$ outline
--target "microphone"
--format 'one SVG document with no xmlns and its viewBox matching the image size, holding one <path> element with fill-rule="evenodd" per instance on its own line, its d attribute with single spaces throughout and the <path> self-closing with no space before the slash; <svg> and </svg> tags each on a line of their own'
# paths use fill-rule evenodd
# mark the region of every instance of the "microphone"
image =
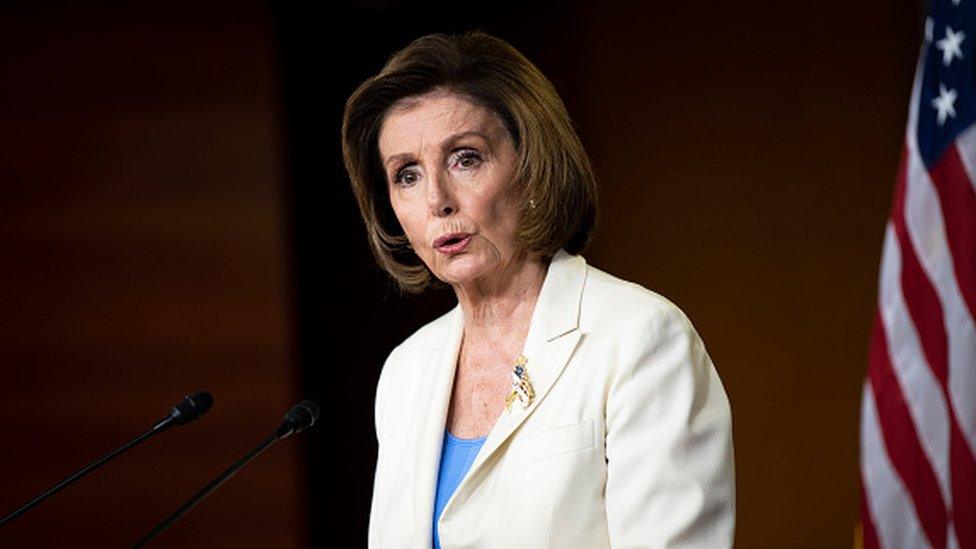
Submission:
<svg viewBox="0 0 976 549">
<path fill-rule="evenodd" d="M 282 423 L 275 432 L 274 436 L 279 440 L 283 439 L 290 435 L 299 433 L 313 425 L 319 416 L 319 408 L 317 404 L 310 400 L 303 400 L 291 408 L 286 414 Z"/>
<path fill-rule="evenodd" d="M 105 455 L 71 475 L 31 500 L 10 514 L 0 519 L 0 526 L 5 525 L 44 501 L 50 497 L 121 454 L 151 437 L 163 432 L 175 425 L 181 425 L 191 422 L 204 414 L 212 407 L 213 399 L 207 391 L 200 391 L 184 398 L 172 408 L 168 415 L 159 421 L 149 430 L 129 442 Z"/>
<path fill-rule="evenodd" d="M 134 548 L 142 547 L 154 539 L 198 504 L 206 497 L 218 488 L 239 470 L 273 444 L 293 434 L 299 433 L 314 425 L 319 416 L 319 406 L 311 400 L 304 400 L 293 406 L 285 415 L 284 419 L 278 428 L 269 436 L 199 491 L 169 516 L 158 524 L 155 528 L 133 545 Z"/>
<path fill-rule="evenodd" d="M 211 395 L 205 391 L 200 391 L 184 398 L 172 408 L 168 416 L 156 423 L 153 428 L 156 434 L 160 433 L 175 425 L 183 425 L 192 422 L 207 412 L 212 407 L 213 399 Z"/>
</svg>

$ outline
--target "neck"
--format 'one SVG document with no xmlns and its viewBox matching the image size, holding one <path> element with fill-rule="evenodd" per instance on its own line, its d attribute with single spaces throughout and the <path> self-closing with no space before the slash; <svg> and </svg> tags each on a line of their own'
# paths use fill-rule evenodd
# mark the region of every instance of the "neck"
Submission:
<svg viewBox="0 0 976 549">
<path fill-rule="evenodd" d="M 520 333 L 527 331 L 548 267 L 548 261 L 536 254 L 521 254 L 502 270 L 485 279 L 453 286 L 464 316 L 465 336 L 487 336 L 492 337 L 502 334 L 510 334 L 514 331 Z"/>
</svg>

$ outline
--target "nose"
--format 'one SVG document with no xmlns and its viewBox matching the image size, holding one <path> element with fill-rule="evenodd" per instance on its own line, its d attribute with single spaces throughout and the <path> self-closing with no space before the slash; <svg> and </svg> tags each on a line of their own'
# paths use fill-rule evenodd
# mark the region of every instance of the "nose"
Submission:
<svg viewBox="0 0 976 549">
<path fill-rule="evenodd" d="M 439 171 L 431 176 L 429 184 L 427 188 L 427 200 L 431 213 L 436 217 L 442 217 L 450 215 L 457 211 L 457 204 L 447 174 Z"/>
</svg>

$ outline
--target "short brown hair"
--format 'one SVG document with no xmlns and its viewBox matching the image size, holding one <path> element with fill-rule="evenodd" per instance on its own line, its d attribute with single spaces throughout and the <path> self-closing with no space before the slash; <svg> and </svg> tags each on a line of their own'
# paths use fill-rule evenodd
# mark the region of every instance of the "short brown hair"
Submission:
<svg viewBox="0 0 976 549">
<path fill-rule="evenodd" d="M 597 182 L 592 166 L 555 87 L 530 61 L 504 40 L 476 30 L 459 35 L 433 34 L 416 39 L 389 59 L 379 74 L 365 80 L 346 101 L 342 129 L 342 147 L 344 161 L 360 211 L 366 225 L 371 248 L 380 266 L 389 273 L 404 292 L 419 293 L 436 279 L 412 249 L 392 210 L 378 146 L 378 135 L 385 116 L 398 101 L 439 89 L 459 94 L 499 116 L 513 140 L 517 154 L 517 165 L 513 183 L 520 186 L 525 197 L 517 238 L 523 249 L 550 256 L 561 248 L 574 255 L 586 247 L 597 222 Z"/>
</svg>

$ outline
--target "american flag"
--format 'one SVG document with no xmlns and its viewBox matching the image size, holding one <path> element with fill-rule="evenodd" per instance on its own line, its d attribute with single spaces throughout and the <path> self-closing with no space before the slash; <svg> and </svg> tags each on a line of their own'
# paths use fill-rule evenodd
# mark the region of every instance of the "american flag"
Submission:
<svg viewBox="0 0 976 549">
<path fill-rule="evenodd" d="M 864 548 L 976 548 L 976 287 L 976 79 L 976 0 L 938 0 L 932 1 L 912 91 L 908 122 L 889 221 L 884 238 L 876 318 L 871 338 L 868 372 L 862 396 L 860 465 L 862 488 L 861 523 Z"/>
</svg>

